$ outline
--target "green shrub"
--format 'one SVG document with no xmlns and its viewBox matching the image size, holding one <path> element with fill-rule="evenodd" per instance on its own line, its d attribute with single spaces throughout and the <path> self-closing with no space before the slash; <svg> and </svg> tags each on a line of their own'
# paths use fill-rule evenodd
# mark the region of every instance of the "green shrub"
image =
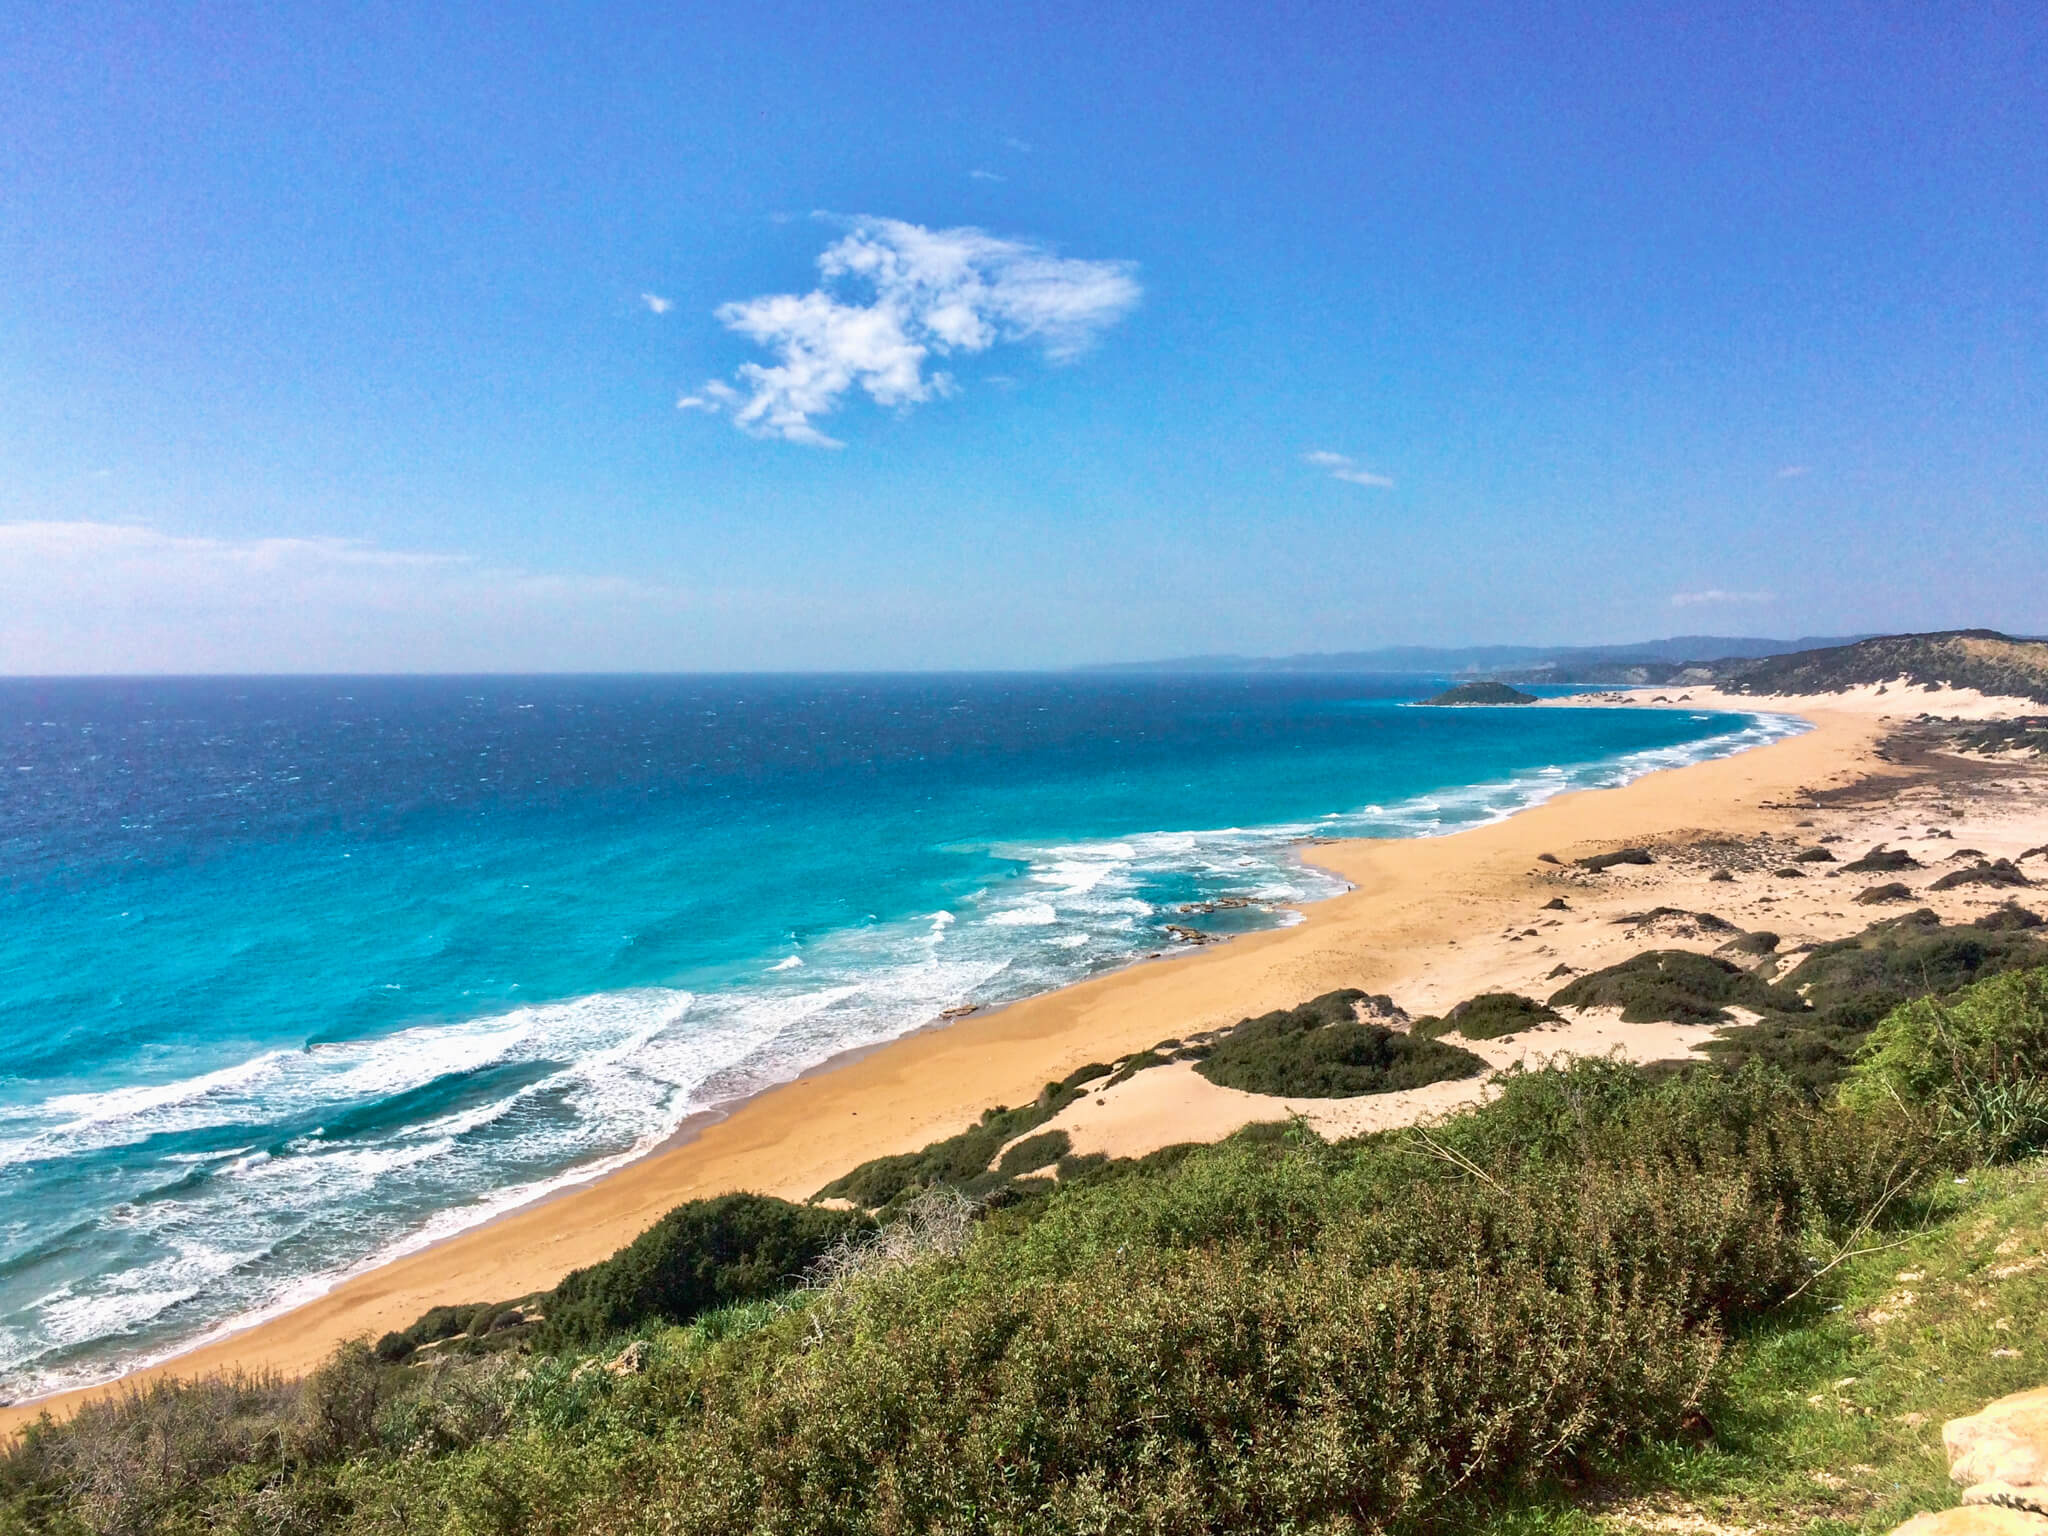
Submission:
<svg viewBox="0 0 2048 1536">
<path fill-rule="evenodd" d="M 1130 1065 L 1133 1057 L 1119 1073 L 1100 1063 L 1082 1066 L 1057 1083 L 1047 1083 L 1033 1104 L 1013 1109 L 1001 1105 L 985 1112 L 977 1126 L 913 1152 L 869 1160 L 822 1188 L 816 1198 L 843 1198 L 868 1210 L 882 1210 L 926 1187 L 951 1187 L 978 1198 L 995 1193 L 1011 1176 L 991 1169 L 990 1165 L 1005 1145 L 1041 1125 L 1082 1096 L 1085 1086 L 1107 1076 L 1113 1085 L 1141 1068 Z M 1147 1065 L 1163 1065 L 1167 1059 L 1152 1052 L 1138 1052 Z"/>
<path fill-rule="evenodd" d="M 2038 929 L 2044 926 L 2044 919 L 2038 914 L 2009 900 L 2000 907 L 1975 919 L 1971 925 L 1989 932 L 2020 932 Z"/>
<path fill-rule="evenodd" d="M 2048 1145 L 2048 969 L 2002 974 L 1974 984 L 1949 1001 L 1921 998 L 1894 1009 L 1872 1032 L 1843 1092 L 1851 1104 L 1867 1106 L 1888 1100 L 1931 1108 L 1944 1128 L 1964 1137 L 1978 1155 L 1995 1158 Z"/>
<path fill-rule="evenodd" d="M 1408 1089 L 1447 1079 L 1469 1077 L 1485 1070 L 1486 1062 L 1468 1052 L 1424 1037 L 1357 1021 L 1354 1010 L 1365 994 L 1349 989 L 1324 995 L 1308 1003 L 1241 1022 L 1214 1045 L 1194 1070 L 1219 1085 L 1272 1096 L 1346 1097 Z"/>
<path fill-rule="evenodd" d="M 1469 1041 L 1497 1038 L 1563 1020 L 1554 1010 L 1523 995 L 1507 992 L 1489 992 L 1459 1003 L 1441 1018 L 1427 1017 L 1416 1021 L 1412 1032 L 1424 1038 L 1436 1038 L 1455 1031 Z"/>
<path fill-rule="evenodd" d="M 1763 1012 L 1798 1006 L 1797 1001 L 1726 960 L 1681 950 L 1659 950 L 1641 954 L 1613 966 L 1576 978 L 1552 995 L 1549 1002 L 1556 1007 L 1620 1006 L 1623 1021 L 1695 1024 L 1733 1022 L 1725 1007 L 1732 1004 Z"/>
<path fill-rule="evenodd" d="M 997 1165 L 997 1172 L 1006 1178 L 1013 1178 L 1057 1163 L 1071 1151 L 1071 1139 L 1065 1131 L 1050 1131 L 1028 1137 L 1014 1144 L 1004 1151 Z"/>
<path fill-rule="evenodd" d="M 794 1285 L 804 1271 L 839 1240 L 873 1225 L 864 1215 L 791 1203 L 759 1195 L 735 1194 L 679 1205 L 611 1259 L 567 1275 L 545 1302 L 547 1335 L 561 1342 L 591 1342 L 654 1323 L 680 1323 L 710 1309 L 771 1294 Z"/>
</svg>

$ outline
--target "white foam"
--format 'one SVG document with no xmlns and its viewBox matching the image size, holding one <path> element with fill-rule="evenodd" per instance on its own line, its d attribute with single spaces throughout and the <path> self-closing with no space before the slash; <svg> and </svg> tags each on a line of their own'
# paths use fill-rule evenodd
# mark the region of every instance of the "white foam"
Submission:
<svg viewBox="0 0 2048 1536">
<path fill-rule="evenodd" d="M 1044 926 L 1058 922 L 1058 913 L 1050 903 L 1031 903 L 1020 906 L 1001 910 L 992 914 L 983 920 L 987 926 L 1003 927 L 1018 926 Z"/>
</svg>

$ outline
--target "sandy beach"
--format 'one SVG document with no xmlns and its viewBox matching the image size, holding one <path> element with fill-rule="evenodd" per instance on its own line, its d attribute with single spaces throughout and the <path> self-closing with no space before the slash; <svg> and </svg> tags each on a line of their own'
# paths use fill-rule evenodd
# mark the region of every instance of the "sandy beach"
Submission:
<svg viewBox="0 0 2048 1536">
<path fill-rule="evenodd" d="M 1786 948 L 1855 931 L 1885 911 L 1853 904 L 1862 879 L 1776 877 L 1792 848 L 1839 837 L 1854 853 L 1881 839 L 1924 855 L 1926 883 L 1954 848 L 2010 858 L 2048 841 L 2048 780 L 2027 764 L 1879 757 L 1878 742 L 1920 711 L 1976 712 L 1914 694 L 1767 701 L 1661 689 L 1674 706 L 1799 713 L 1813 730 L 1737 756 L 1656 773 L 1621 788 L 1564 795 L 1503 821 L 1441 838 L 1318 844 L 1306 855 L 1351 882 L 1351 892 L 1308 908 L 1300 925 L 1201 948 L 910 1036 L 757 1096 L 662 1151 L 601 1179 L 355 1277 L 301 1307 L 187 1353 L 142 1375 L 242 1368 L 302 1372 L 342 1341 L 404 1326 L 433 1304 L 508 1298 L 550 1285 L 568 1270 L 606 1257 L 678 1202 L 740 1188 L 800 1199 L 864 1159 L 917 1148 L 963 1127 L 993 1103 L 1018 1104 L 1073 1068 L 1349 986 L 1387 993 L 1417 1015 L 1494 988 L 1548 995 L 1560 966 L 1583 971 L 1659 943 L 1710 949 L 1721 935 L 1686 934 L 1682 920 L 1616 921 L 1664 905 L 1783 933 Z M 1302 1113 L 1329 1134 L 1346 1134 L 1437 1113 L 1484 1092 L 1478 1080 L 1359 1101 L 1280 1101 L 1214 1087 L 1184 1064 L 1152 1070 L 1069 1108 L 1058 1121 L 1080 1152 L 1139 1153 L 1170 1142 L 1220 1137 L 1246 1123 Z M 1710 1031 L 1626 1025 L 1587 1012 L 1562 1027 L 1485 1045 L 1495 1066 L 1527 1054 L 1621 1050 L 1640 1060 L 1685 1053 Z M 1593 874 L 1571 867 L 1573 858 L 1627 844 L 1652 847 L 1657 862 Z M 1969 886 L 1926 899 L 1948 918 L 1986 910 L 2007 893 Z M 47 1408 L 61 1413 L 85 1393 L 0 1409 L 0 1429 L 13 1429 Z M 1654 689 L 1612 707 L 1646 707 Z M 2048 862 L 2036 857 L 2028 872 L 2048 880 Z"/>
</svg>

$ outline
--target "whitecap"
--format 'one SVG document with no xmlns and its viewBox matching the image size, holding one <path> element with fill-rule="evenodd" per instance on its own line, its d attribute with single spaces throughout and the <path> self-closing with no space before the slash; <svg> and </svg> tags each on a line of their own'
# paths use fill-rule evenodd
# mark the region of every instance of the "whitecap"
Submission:
<svg viewBox="0 0 2048 1536">
<path fill-rule="evenodd" d="M 987 926 L 1007 927 L 1016 926 L 1041 926 L 1053 924 L 1059 919 L 1054 907 L 1048 903 L 1030 903 L 996 912 L 983 920 Z"/>
</svg>

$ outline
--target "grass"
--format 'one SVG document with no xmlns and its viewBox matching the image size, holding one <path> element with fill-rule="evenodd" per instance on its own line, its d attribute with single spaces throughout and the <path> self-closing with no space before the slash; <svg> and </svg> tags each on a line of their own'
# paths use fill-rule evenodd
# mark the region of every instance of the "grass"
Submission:
<svg viewBox="0 0 2048 1536">
<path fill-rule="evenodd" d="M 1716 1526 L 1739 1532 L 1801 1531 L 1823 1536 L 1877 1536 L 1919 1511 L 1954 1504 L 1940 1432 L 1943 1421 L 1972 1412 L 1991 1399 L 2039 1385 L 2048 1369 L 2048 1162 L 2036 1159 L 2004 1168 L 1980 1169 L 1931 1190 L 1908 1225 L 1837 1268 L 1799 1309 L 1738 1333 L 1704 1414 L 1714 1433 L 1702 1443 L 1666 1442 L 1608 1463 L 1590 1487 L 1548 1486 L 1491 1529 L 1545 1536 L 1618 1536 Z"/>
</svg>

